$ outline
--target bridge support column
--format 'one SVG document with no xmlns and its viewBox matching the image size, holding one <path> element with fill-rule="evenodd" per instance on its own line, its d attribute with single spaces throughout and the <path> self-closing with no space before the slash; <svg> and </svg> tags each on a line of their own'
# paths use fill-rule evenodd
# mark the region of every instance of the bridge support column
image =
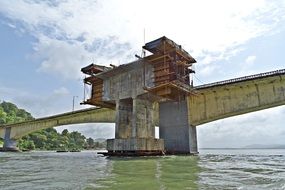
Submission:
<svg viewBox="0 0 285 190">
<path fill-rule="evenodd" d="M 10 138 L 11 130 L 10 126 L 9 128 L 6 128 L 5 130 L 5 134 L 3 147 L 3 151 L 18 151 L 17 144 L 16 140 Z"/>
<path fill-rule="evenodd" d="M 166 153 L 171 154 L 194 154 L 198 153 L 197 143 L 196 126 L 191 125 L 188 119 L 188 109 L 186 100 L 182 101 L 176 102 L 171 101 L 167 102 L 161 102 L 159 106 L 159 126 L 160 138 L 164 139 L 165 149 Z"/>
<path fill-rule="evenodd" d="M 135 98 L 131 98 L 127 99 L 116 101 L 116 114 L 115 139 L 107 139 L 107 145 L 108 155 L 120 155 L 124 156 L 133 155 L 155 155 L 162 154 L 164 150 L 164 144 L 162 139 L 155 139 L 155 134 L 154 117 L 153 119 L 154 111 L 153 102 L 145 99 Z"/>
</svg>

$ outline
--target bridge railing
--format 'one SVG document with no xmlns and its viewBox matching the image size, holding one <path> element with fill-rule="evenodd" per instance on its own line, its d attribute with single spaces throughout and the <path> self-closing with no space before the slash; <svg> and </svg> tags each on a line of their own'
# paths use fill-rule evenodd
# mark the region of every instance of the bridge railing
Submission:
<svg viewBox="0 0 285 190">
<path fill-rule="evenodd" d="M 283 74 L 285 74 L 285 69 L 279 69 L 281 70 L 277 70 L 263 73 L 251 75 L 237 78 L 221 81 L 207 84 L 201 85 L 194 87 L 194 89 L 200 89 L 207 88 L 211 87 L 216 86 L 227 84 L 240 82 L 248 80 L 252 80 L 260 78 L 268 77 Z"/>
</svg>

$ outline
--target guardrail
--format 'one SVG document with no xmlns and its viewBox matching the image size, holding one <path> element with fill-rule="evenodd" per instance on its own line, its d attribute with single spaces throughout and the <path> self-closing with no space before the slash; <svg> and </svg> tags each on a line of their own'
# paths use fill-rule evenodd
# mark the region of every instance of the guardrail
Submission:
<svg viewBox="0 0 285 190">
<path fill-rule="evenodd" d="M 226 80 L 212 83 L 196 86 L 193 88 L 196 89 L 208 88 L 210 87 L 222 85 L 234 83 L 241 82 L 248 80 L 252 80 L 262 78 L 278 75 L 283 74 L 285 74 L 285 69 L 281 69 L 279 70 L 273 71 L 257 74 L 242 77 Z"/>
</svg>

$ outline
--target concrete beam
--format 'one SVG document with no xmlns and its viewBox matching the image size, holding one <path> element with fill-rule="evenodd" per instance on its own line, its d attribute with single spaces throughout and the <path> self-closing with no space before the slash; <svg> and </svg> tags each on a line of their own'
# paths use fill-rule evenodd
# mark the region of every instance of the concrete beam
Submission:
<svg viewBox="0 0 285 190">
<path fill-rule="evenodd" d="M 233 116 L 269 108 L 279 106 L 285 104 L 285 75 L 278 75 L 280 76 L 275 76 L 229 84 L 213 86 L 209 88 L 203 88 L 196 90 L 197 94 L 188 96 L 189 119 L 193 125 L 198 125 L 209 122 Z"/>
<path fill-rule="evenodd" d="M 59 126 L 72 124 L 89 123 L 114 123 L 115 121 L 115 111 L 110 109 L 104 108 L 99 109 L 97 108 L 91 108 L 93 109 L 88 109 L 80 110 L 63 114 L 47 117 L 25 122 L 6 125 L 0 127 L 0 133 L 1 134 L 3 139 L 3 128 L 11 128 L 11 132 L 10 137 L 13 139 L 17 139 L 32 132 L 42 129 Z"/>
</svg>

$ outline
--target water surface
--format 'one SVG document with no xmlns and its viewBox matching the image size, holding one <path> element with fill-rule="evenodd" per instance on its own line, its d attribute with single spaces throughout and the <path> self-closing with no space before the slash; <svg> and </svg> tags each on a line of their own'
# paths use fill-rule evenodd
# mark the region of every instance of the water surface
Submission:
<svg viewBox="0 0 285 190">
<path fill-rule="evenodd" d="M 125 158 L 107 158 L 99 155 L 94 151 L 67 153 L 45 152 L 7 153 L 0 153 L 0 190 L 25 189 L 83 189 L 87 190 L 96 189 L 258 189 L 285 189 L 285 150 L 242 150 L 238 149 L 232 150 L 226 150 L 200 150 L 199 156 L 175 156 L 153 157 Z"/>
</svg>

